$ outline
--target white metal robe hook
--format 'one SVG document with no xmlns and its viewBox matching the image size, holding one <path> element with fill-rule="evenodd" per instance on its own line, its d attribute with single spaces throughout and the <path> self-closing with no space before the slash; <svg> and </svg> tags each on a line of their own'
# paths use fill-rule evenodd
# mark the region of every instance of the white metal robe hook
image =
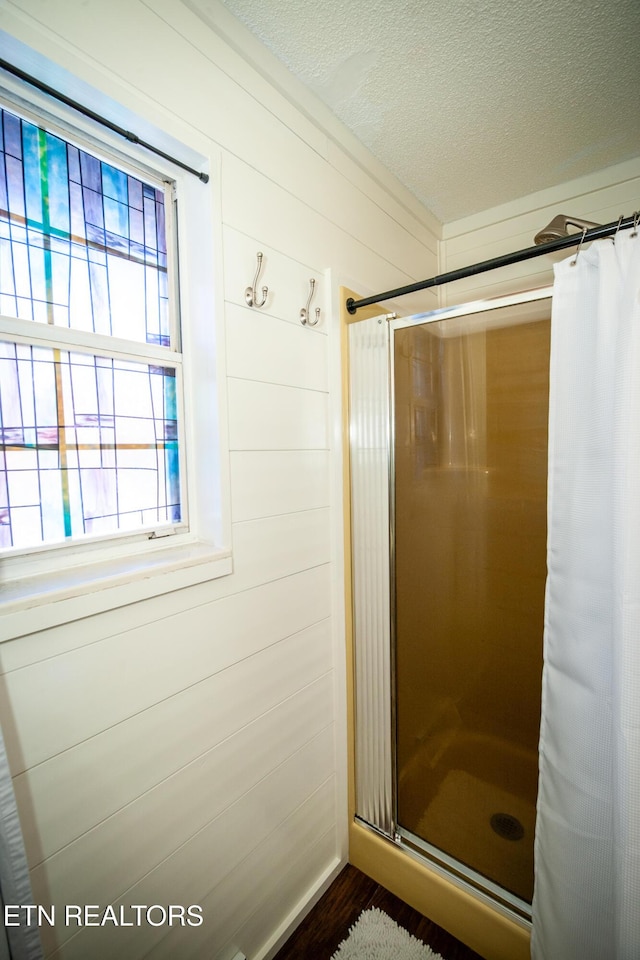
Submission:
<svg viewBox="0 0 640 960">
<path fill-rule="evenodd" d="M 257 285 L 262 266 L 263 252 L 257 252 L 257 267 L 256 272 L 252 286 L 247 287 L 245 291 L 245 300 L 249 307 L 255 307 L 261 308 L 266 302 L 268 291 L 268 286 L 262 286 L 262 300 L 258 303 L 257 296 Z"/>
<path fill-rule="evenodd" d="M 316 283 L 315 279 L 311 278 L 309 282 L 310 286 L 309 296 L 305 307 L 300 310 L 300 316 L 302 325 L 307 324 L 310 326 L 315 326 L 319 320 L 321 310 L 319 307 L 315 308 L 315 319 L 311 319 L 309 313 L 311 301 L 313 297 Z"/>
</svg>

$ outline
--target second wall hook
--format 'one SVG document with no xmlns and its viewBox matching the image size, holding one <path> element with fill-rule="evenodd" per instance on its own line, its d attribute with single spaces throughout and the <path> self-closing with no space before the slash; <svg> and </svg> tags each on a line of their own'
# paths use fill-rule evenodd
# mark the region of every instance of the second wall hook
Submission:
<svg viewBox="0 0 640 960">
<path fill-rule="evenodd" d="M 318 306 L 315 310 L 315 319 L 311 319 L 309 311 L 312 298 L 313 298 L 316 280 L 312 277 L 309 282 L 310 286 L 309 296 L 305 307 L 300 310 L 301 323 L 311 325 L 309 326 L 314 326 L 318 323 L 321 311 Z"/>
<path fill-rule="evenodd" d="M 257 285 L 262 266 L 263 252 L 257 252 L 257 265 L 256 272 L 252 286 L 247 287 L 245 291 L 245 300 L 249 307 L 255 307 L 261 308 L 266 302 L 268 291 L 268 286 L 262 286 L 262 300 L 258 303 L 257 296 Z"/>
</svg>

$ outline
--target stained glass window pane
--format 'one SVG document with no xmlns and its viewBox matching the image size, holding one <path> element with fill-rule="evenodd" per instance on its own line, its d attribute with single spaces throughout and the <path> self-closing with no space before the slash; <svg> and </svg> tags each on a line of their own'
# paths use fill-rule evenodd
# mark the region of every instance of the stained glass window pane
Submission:
<svg viewBox="0 0 640 960">
<path fill-rule="evenodd" d="M 166 346 L 170 346 L 164 192 L 57 136 L 5 110 L 0 112 L 0 314 Z"/>
<path fill-rule="evenodd" d="M 7 110 L 0 110 L 0 312 L 4 318 L 31 321 L 135 342 L 138 356 L 117 358 L 65 345 L 59 348 L 41 337 L 32 344 L 0 340 L 0 549 L 23 549 L 86 537 L 141 531 L 184 521 L 180 497 L 177 384 L 180 359 L 171 342 L 164 191 Z M 140 344 L 153 344 L 153 357 L 140 357 Z M 157 360 L 158 346 L 167 359 Z"/>
<path fill-rule="evenodd" d="M 27 547 L 90 535 L 98 535 L 178 522 L 181 518 L 179 490 L 176 402 L 176 369 L 42 347 L 0 341 L 0 547 Z"/>
</svg>

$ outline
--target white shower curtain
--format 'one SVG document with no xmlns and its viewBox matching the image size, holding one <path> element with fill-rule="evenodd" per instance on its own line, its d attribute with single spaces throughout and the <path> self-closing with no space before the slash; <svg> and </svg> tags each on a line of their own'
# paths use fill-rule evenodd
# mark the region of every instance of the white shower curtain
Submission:
<svg viewBox="0 0 640 960">
<path fill-rule="evenodd" d="M 638 960 L 640 956 L 640 235 L 625 229 L 615 238 L 599 242 L 556 266 L 553 301 L 549 439 L 548 574 L 546 595 L 543 688 L 532 949 L 533 960 Z"/>
</svg>

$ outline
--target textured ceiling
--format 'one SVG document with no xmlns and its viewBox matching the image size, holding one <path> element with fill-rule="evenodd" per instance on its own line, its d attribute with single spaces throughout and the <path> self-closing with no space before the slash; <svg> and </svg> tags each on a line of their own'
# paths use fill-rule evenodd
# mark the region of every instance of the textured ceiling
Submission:
<svg viewBox="0 0 640 960">
<path fill-rule="evenodd" d="M 294 75 L 313 91 L 399 180 L 445 223 L 640 155 L 640 0 L 339 0 L 223 0 L 227 9 L 249 28 Z"/>
</svg>

